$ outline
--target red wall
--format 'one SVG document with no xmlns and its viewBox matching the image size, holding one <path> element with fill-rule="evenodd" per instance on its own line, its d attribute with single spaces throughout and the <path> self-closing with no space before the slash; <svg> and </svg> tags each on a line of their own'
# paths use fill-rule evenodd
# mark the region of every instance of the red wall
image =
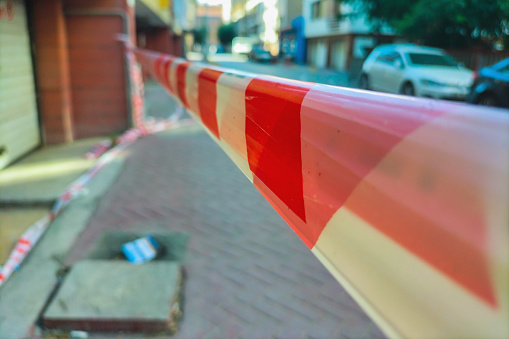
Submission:
<svg viewBox="0 0 509 339">
<path fill-rule="evenodd" d="M 69 40 L 69 55 L 71 74 L 71 83 L 73 106 L 74 129 L 77 138 L 93 136 L 99 136 L 114 132 L 120 132 L 128 128 L 128 111 L 126 91 L 126 81 L 124 55 L 124 50 L 122 44 L 115 40 L 115 35 L 122 32 L 122 20 L 117 17 L 73 16 L 67 18 L 67 25 Z"/>
<path fill-rule="evenodd" d="M 117 40 L 117 34 L 124 34 L 124 25 L 123 18 L 112 12 L 126 13 L 130 21 L 130 27 L 134 27 L 134 22 L 127 12 L 126 0 L 66 0 L 65 5 L 70 67 L 74 129 L 76 137 L 81 138 L 121 132 L 128 128 L 129 121 L 126 88 L 126 70 L 123 44 Z M 85 12 L 91 10 L 105 14 L 99 15 L 93 12 Z"/>
<path fill-rule="evenodd" d="M 33 27 L 35 42 L 35 60 L 39 101 L 39 111 L 41 116 L 43 141 L 47 144 L 53 144 L 69 142 L 73 140 L 72 108 L 67 41 L 67 35 L 65 25 L 65 18 L 62 11 L 62 0 L 48 0 L 44 1 L 32 1 L 34 14 Z"/>
<path fill-rule="evenodd" d="M 147 49 L 157 51 L 163 53 L 170 54 L 181 57 L 182 55 L 182 41 L 181 37 L 172 34 L 169 28 L 162 28 L 158 29 L 153 29 L 143 32 L 139 32 L 145 36 L 145 46 L 139 46 Z"/>
</svg>

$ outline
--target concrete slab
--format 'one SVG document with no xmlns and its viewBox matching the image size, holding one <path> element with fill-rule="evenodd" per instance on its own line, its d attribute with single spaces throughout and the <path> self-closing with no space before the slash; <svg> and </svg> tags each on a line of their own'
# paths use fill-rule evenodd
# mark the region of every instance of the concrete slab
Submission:
<svg viewBox="0 0 509 339">
<path fill-rule="evenodd" d="M 43 316 L 43 325 L 49 329 L 57 329 L 80 330 L 94 332 L 115 332 L 119 331 L 142 332 L 149 332 L 169 330 L 171 326 L 176 322 L 174 310 L 179 309 L 179 293 L 182 276 L 180 266 L 175 263 L 166 261 L 152 262 L 139 265 L 134 265 L 124 261 L 94 260 L 85 260 L 74 265 L 50 304 Z"/>
<path fill-rule="evenodd" d="M 16 209 L 14 208 L 4 208 L 0 209 L 0 265 L 4 264 L 15 245 L 18 239 L 30 226 L 43 217 L 50 211 L 46 208 L 39 208 L 35 207 L 33 208 Z"/>
<path fill-rule="evenodd" d="M 105 139 L 105 137 L 80 140 L 69 144 L 45 147 L 35 151 L 29 155 L 7 168 L 0 171 L 0 204 L 26 204 L 49 205 L 54 202 L 67 186 L 75 180 L 94 164 L 95 160 L 88 160 L 83 157 L 95 144 Z"/>
<path fill-rule="evenodd" d="M 125 164 L 125 159 L 119 157 L 103 169 L 90 183 L 87 194 L 73 201 L 53 222 L 45 234 L 20 267 L 13 275 L 0 289 L 0 339 L 11 339 L 30 337 L 29 332 L 38 317 L 58 279 L 57 274 L 63 268 L 63 264 L 69 250 L 87 225 L 90 217 L 95 211 L 101 197 L 117 177 Z"/>
</svg>

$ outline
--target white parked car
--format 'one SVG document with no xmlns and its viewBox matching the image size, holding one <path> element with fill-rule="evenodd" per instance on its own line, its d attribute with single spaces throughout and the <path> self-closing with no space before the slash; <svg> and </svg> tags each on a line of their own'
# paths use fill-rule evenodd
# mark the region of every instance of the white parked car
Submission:
<svg viewBox="0 0 509 339">
<path fill-rule="evenodd" d="M 252 51 L 253 45 L 255 42 L 255 40 L 251 38 L 247 37 L 234 37 L 232 41 L 232 53 L 235 54 L 243 54 L 247 55 L 248 54 Z"/>
<path fill-rule="evenodd" d="M 457 100 L 464 100 L 468 94 L 473 81 L 473 72 L 458 63 L 444 51 L 440 49 L 409 44 L 396 44 L 392 45 L 383 45 L 375 48 L 365 61 L 363 65 L 359 84 L 360 88 L 386 92 L 442 99 Z"/>
</svg>

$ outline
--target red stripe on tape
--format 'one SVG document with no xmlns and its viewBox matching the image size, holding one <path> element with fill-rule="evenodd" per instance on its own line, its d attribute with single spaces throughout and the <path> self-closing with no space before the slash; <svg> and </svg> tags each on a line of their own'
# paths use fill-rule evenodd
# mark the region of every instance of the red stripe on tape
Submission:
<svg viewBox="0 0 509 339">
<path fill-rule="evenodd" d="M 169 71 L 170 73 L 170 68 L 173 62 L 173 58 L 169 58 L 171 59 L 167 59 L 163 64 L 162 69 L 164 82 L 163 83 L 167 88 L 170 92 L 174 92 L 174 91 L 171 84 Z"/>
<path fill-rule="evenodd" d="M 311 87 L 307 84 L 297 85 L 282 83 L 278 83 L 260 78 L 254 78 L 246 88 L 246 138 L 249 166 L 255 176 L 254 180 L 260 180 L 273 192 L 297 215 L 303 220 L 306 220 L 303 195 L 302 162 L 301 157 L 301 126 L 300 117 L 301 103 Z"/>
<path fill-rule="evenodd" d="M 18 247 L 17 246 L 16 251 L 22 254 L 26 254 L 27 252 L 26 250 L 20 247 Z"/>
<path fill-rule="evenodd" d="M 218 138 L 220 139 L 216 112 L 217 94 L 217 89 L 216 84 L 219 77 L 221 76 L 222 72 L 212 69 L 204 68 L 200 73 L 198 79 L 198 101 L 201 119 L 205 126 Z"/>
<path fill-rule="evenodd" d="M 181 63 L 177 66 L 176 74 L 177 78 L 177 93 L 182 102 L 186 108 L 189 108 L 186 95 L 186 74 L 187 70 L 190 65 L 190 62 L 186 61 Z"/>
<path fill-rule="evenodd" d="M 161 64 L 165 58 L 164 59 L 164 55 L 159 55 L 154 62 L 153 72 L 154 70 L 153 76 L 155 76 L 156 80 L 160 83 L 162 82 L 162 78 L 160 68 L 161 70 Z"/>
<path fill-rule="evenodd" d="M 18 242 L 21 244 L 22 244 L 26 245 L 31 246 L 31 242 L 29 240 L 22 238 L 20 238 Z"/>
</svg>

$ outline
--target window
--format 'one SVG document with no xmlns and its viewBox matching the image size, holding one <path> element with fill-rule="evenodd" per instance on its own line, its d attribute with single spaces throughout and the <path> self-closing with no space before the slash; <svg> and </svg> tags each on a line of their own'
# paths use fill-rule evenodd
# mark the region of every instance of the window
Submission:
<svg viewBox="0 0 509 339">
<path fill-rule="evenodd" d="M 312 5 L 311 16 L 313 20 L 324 18 L 330 18 L 335 13 L 332 13 L 333 7 L 333 3 L 329 0 L 319 0 L 312 3 Z"/>
<path fill-rule="evenodd" d="M 408 55 L 410 60 L 412 64 L 417 65 L 441 66 L 456 67 L 458 66 L 456 62 L 451 58 L 449 56 L 440 54 L 418 53 L 409 53 Z"/>
<path fill-rule="evenodd" d="M 322 3 L 320 0 L 313 3 L 312 4 L 312 19 L 316 19 L 320 18 L 321 8 Z"/>
<path fill-rule="evenodd" d="M 334 17 L 337 19 L 341 18 L 342 14 L 341 7 L 341 3 L 337 1 L 334 1 L 334 6 L 333 4 L 334 10 Z"/>
<path fill-rule="evenodd" d="M 377 62 L 381 62 L 390 64 L 394 64 L 395 61 L 398 60 L 403 64 L 403 60 L 401 55 L 397 52 L 386 52 L 381 54 L 380 54 L 376 60 Z"/>
<path fill-rule="evenodd" d="M 379 62 L 387 63 L 392 64 L 397 56 L 398 56 L 398 54 L 394 52 L 384 52 L 386 53 L 382 53 L 377 57 L 376 61 Z"/>
<path fill-rule="evenodd" d="M 400 65 L 404 65 L 403 59 L 401 55 L 397 52 L 395 52 L 394 55 L 393 65 L 396 61 L 399 61 L 400 63 Z"/>
</svg>

